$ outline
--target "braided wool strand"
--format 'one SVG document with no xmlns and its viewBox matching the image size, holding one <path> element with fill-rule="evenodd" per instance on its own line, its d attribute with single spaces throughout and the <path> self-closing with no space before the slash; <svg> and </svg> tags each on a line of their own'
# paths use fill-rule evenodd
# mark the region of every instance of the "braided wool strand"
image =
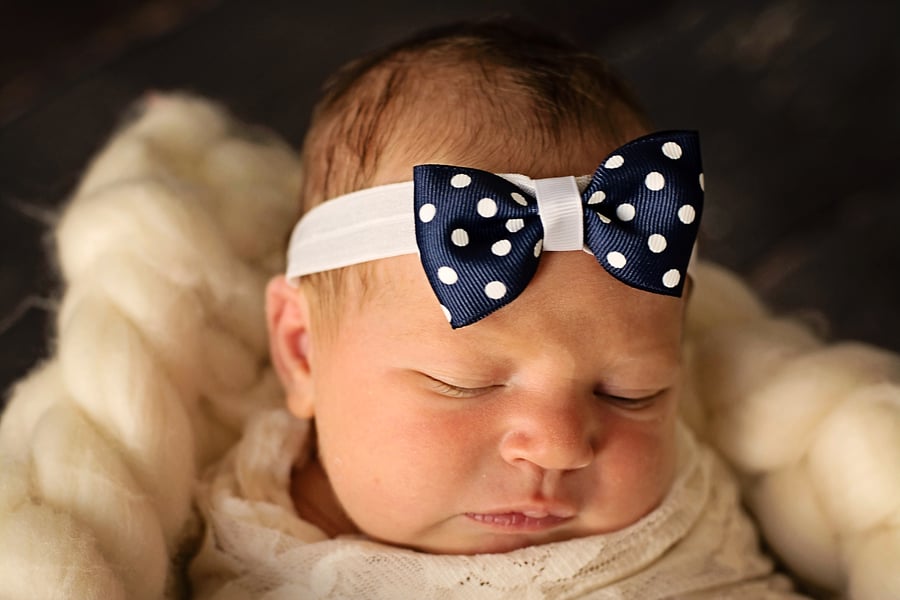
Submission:
<svg viewBox="0 0 900 600">
<path fill-rule="evenodd" d="M 153 96 L 146 99 L 142 115 L 118 132 L 92 163 L 55 229 L 65 289 L 58 317 L 55 355 L 15 388 L 0 431 L 4 475 L 0 487 L 0 570 L 4 598 L 157 598 L 178 593 L 171 565 L 192 525 L 191 494 L 197 472 L 235 441 L 248 414 L 281 401 L 277 383 L 268 365 L 261 289 L 269 277 L 283 268 L 282 243 L 293 221 L 299 184 L 297 158 L 283 142 L 237 125 L 219 107 L 187 96 Z"/>
<path fill-rule="evenodd" d="M 694 298 L 688 312 L 689 394 L 683 407 L 686 420 L 727 460 L 742 480 L 742 494 L 769 544 L 795 575 L 815 588 L 864 600 L 900 597 L 900 356 L 859 342 L 825 345 L 797 322 L 775 318 L 767 313 L 742 283 L 722 269 L 705 263 L 699 270 Z"/>
</svg>

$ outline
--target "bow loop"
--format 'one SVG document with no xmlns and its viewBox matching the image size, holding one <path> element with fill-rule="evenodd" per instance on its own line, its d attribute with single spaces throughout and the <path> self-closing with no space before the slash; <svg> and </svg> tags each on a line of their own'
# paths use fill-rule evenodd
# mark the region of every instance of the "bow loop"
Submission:
<svg viewBox="0 0 900 600">
<path fill-rule="evenodd" d="M 703 201 L 703 180 L 698 135 L 694 132 L 673 131 L 656 133 L 634 140 L 615 151 L 597 168 L 584 192 L 586 212 L 585 229 L 585 242 L 608 272 L 619 280 L 633 287 L 658 294 L 677 296 L 682 294 L 686 270 L 698 231 Z"/>
<path fill-rule="evenodd" d="M 505 305 L 520 294 L 537 269 L 537 257 L 541 254 L 542 233 L 535 195 L 503 178 L 482 170 L 442 165 L 419 165 L 414 168 L 414 191 L 416 218 L 416 238 L 425 272 L 451 325 L 458 327 L 474 322 Z"/>
</svg>

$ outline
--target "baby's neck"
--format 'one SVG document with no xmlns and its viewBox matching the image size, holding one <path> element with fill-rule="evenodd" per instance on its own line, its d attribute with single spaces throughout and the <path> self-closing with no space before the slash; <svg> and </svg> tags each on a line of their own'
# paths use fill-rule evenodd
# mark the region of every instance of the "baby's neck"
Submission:
<svg viewBox="0 0 900 600">
<path fill-rule="evenodd" d="M 330 537 L 334 537 L 338 535 L 359 533 L 358 529 L 345 513 L 335 495 L 325 472 L 316 456 L 312 456 L 304 465 L 294 467 L 291 474 L 291 494 L 295 508 L 299 516 L 306 521 L 318 527 Z"/>
</svg>

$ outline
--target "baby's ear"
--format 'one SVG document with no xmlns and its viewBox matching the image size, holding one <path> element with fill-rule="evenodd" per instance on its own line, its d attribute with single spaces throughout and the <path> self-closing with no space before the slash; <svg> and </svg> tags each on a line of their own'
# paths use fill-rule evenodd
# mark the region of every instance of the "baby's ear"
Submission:
<svg viewBox="0 0 900 600">
<path fill-rule="evenodd" d="M 302 286 L 293 286 L 287 282 L 284 276 L 277 276 L 270 281 L 266 290 L 266 313 L 271 359 L 285 391 L 288 408 L 298 418 L 310 418 L 314 415 L 313 398 L 313 383 L 309 360 L 311 324 L 308 298 Z"/>
</svg>

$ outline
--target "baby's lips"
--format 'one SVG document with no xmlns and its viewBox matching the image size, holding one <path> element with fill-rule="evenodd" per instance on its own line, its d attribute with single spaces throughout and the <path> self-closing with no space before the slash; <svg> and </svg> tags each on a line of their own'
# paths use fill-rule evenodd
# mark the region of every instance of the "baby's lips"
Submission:
<svg viewBox="0 0 900 600">
<path fill-rule="evenodd" d="M 568 521 L 569 517 L 556 516 L 544 511 L 527 511 L 531 514 L 517 511 L 495 513 L 467 513 L 466 516 L 474 521 L 493 528 L 500 528 L 515 531 L 539 531 L 553 528 Z"/>
<path fill-rule="evenodd" d="M 511 514 L 520 514 L 533 519 L 541 519 L 550 517 L 560 519 L 569 519 L 573 517 L 577 514 L 577 510 L 570 506 L 562 503 L 548 503 L 544 504 L 531 504 L 505 507 L 489 511 L 480 514 L 490 515 Z"/>
</svg>

